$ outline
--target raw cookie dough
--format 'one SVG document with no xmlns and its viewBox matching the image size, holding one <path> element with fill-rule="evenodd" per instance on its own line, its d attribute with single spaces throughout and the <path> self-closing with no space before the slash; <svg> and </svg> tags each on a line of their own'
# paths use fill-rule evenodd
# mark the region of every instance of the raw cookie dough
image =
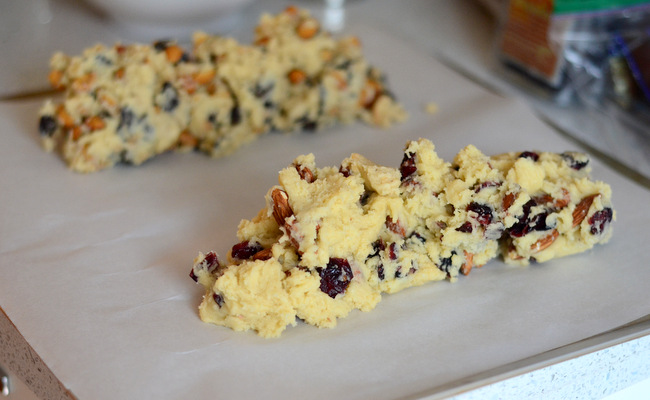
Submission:
<svg viewBox="0 0 650 400">
<path fill-rule="evenodd" d="M 295 325 L 297 318 L 319 327 L 334 327 L 338 319 L 355 309 L 372 310 L 381 299 L 382 293 L 393 293 L 408 287 L 445 279 L 454 280 L 500 255 L 509 264 L 528 264 L 584 251 L 609 239 L 614 212 L 611 207 L 609 185 L 589 179 L 589 158 L 584 154 L 569 152 L 561 154 L 525 152 L 488 157 L 471 145 L 461 150 L 451 164 L 440 159 L 430 141 L 421 139 L 407 143 L 399 169 L 380 166 L 355 153 L 336 167 L 317 168 L 313 154 L 299 157 L 279 174 L 279 184 L 267 191 L 265 207 L 253 219 L 241 221 L 237 234 L 239 242 L 229 251 L 226 263 L 221 262 L 215 252 L 201 253 L 196 257 L 190 276 L 205 287 L 206 293 L 199 309 L 202 320 L 241 331 L 250 329 L 265 337 L 277 337 L 289 325 Z"/>
<path fill-rule="evenodd" d="M 253 45 L 243 45 L 231 38 L 195 33 L 191 53 L 170 41 L 158 41 L 149 46 L 137 44 L 91 47 L 75 58 L 57 52 L 51 59 L 50 83 L 56 88 L 65 90 L 63 102 L 47 101 L 40 111 L 39 129 L 44 147 L 48 151 L 58 148 L 71 169 L 81 172 L 93 172 L 121 163 L 138 165 L 156 155 L 171 149 L 197 149 L 215 157 L 229 154 L 268 131 L 313 131 L 339 123 L 350 123 L 358 119 L 377 127 L 387 127 L 406 118 L 406 113 L 387 88 L 384 76 L 364 58 L 359 40 L 355 37 L 336 39 L 320 27 L 320 22 L 304 11 L 293 6 L 275 15 L 264 14 L 257 25 Z"/>
</svg>

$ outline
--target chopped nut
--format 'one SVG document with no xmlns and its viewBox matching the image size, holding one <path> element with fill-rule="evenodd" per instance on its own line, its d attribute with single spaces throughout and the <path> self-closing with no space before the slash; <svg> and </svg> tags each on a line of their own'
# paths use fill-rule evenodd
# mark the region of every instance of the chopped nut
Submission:
<svg viewBox="0 0 650 400">
<path fill-rule="evenodd" d="M 285 191 L 277 188 L 272 191 L 271 196 L 273 203 L 273 215 L 276 221 L 280 226 L 284 226 L 285 222 L 285 219 L 293 215 L 293 211 L 290 206 L 288 201 L 288 197 Z"/>
<path fill-rule="evenodd" d="M 593 194 L 582 199 L 576 206 L 572 214 L 573 218 L 573 227 L 580 225 L 580 224 L 588 214 L 588 211 L 592 204 L 595 197 L 599 196 L 601 194 Z"/>
<path fill-rule="evenodd" d="M 531 247 L 531 251 L 537 252 L 541 251 L 549 247 L 559 236 L 559 232 L 555 229 L 553 229 L 551 233 L 535 242 Z"/>
<path fill-rule="evenodd" d="M 466 262 L 461 266 L 460 271 L 463 275 L 468 275 L 470 272 L 473 266 L 473 253 L 470 253 L 465 250 L 464 253 Z"/>
<path fill-rule="evenodd" d="M 295 164 L 294 165 L 297 171 L 301 178 L 309 183 L 313 183 L 316 179 L 312 171 L 307 167 L 303 165 Z"/>
<path fill-rule="evenodd" d="M 267 260 L 271 258 L 272 256 L 272 248 L 268 248 L 260 251 L 254 254 L 252 257 L 253 260 Z"/>
<path fill-rule="evenodd" d="M 50 82 L 51 86 L 58 90 L 65 88 L 61 81 L 63 76 L 63 72 L 59 70 L 53 70 L 49 73 L 48 78 L 49 83 Z"/>
<path fill-rule="evenodd" d="M 288 74 L 288 78 L 291 84 L 300 84 L 306 81 L 307 77 L 306 73 L 303 71 L 299 69 L 292 69 Z"/>
<path fill-rule="evenodd" d="M 205 84 L 211 82 L 214 78 L 216 74 L 216 72 L 213 68 L 209 70 L 205 70 L 198 72 L 194 75 L 194 80 L 199 84 Z"/>
<path fill-rule="evenodd" d="M 101 117 L 97 116 L 92 116 L 85 121 L 85 125 L 92 131 L 99 130 L 105 128 L 106 124 L 104 120 Z"/>
<path fill-rule="evenodd" d="M 297 35 L 303 39 L 310 39 L 314 37 L 318 33 L 320 29 L 320 24 L 314 17 L 309 17 L 304 19 L 300 22 L 296 28 Z"/>
<path fill-rule="evenodd" d="M 172 45 L 165 48 L 166 57 L 170 62 L 175 63 L 182 59 L 184 53 L 182 48 L 180 46 L 176 45 Z"/>
</svg>

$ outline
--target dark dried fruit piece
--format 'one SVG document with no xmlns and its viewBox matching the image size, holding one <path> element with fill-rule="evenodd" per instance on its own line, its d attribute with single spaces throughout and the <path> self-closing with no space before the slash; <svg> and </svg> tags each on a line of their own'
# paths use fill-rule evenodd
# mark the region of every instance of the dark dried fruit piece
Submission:
<svg viewBox="0 0 650 400">
<path fill-rule="evenodd" d="M 39 120 L 39 133 L 43 136 L 52 136 L 58 127 L 58 123 L 54 117 L 47 115 L 43 115 Z"/>
<path fill-rule="evenodd" d="M 195 273 L 195 269 L 200 270 L 206 270 L 209 274 L 213 274 L 219 269 L 220 265 L 217 254 L 214 252 L 209 252 L 204 255 L 202 262 L 193 267 L 189 275 L 195 282 L 198 282 L 198 278 Z"/>
<path fill-rule="evenodd" d="M 608 224 L 612 221 L 613 217 L 613 210 L 608 207 L 595 213 L 590 217 L 588 221 L 591 226 L 590 230 L 591 234 L 596 235 L 602 234 L 605 230 Z"/>
<path fill-rule="evenodd" d="M 455 251 L 452 251 L 450 256 L 445 258 L 440 258 L 439 262 L 437 266 L 440 270 L 449 274 L 449 268 L 452 266 L 453 262 L 452 260 L 453 256 L 457 254 Z"/>
<path fill-rule="evenodd" d="M 400 165 L 401 181 L 405 181 L 418 170 L 415 163 L 415 153 L 405 153 L 402 161 Z"/>
<path fill-rule="evenodd" d="M 535 162 L 538 161 L 539 157 L 539 156 L 537 153 L 529 151 L 525 151 L 521 153 L 520 152 L 519 158 L 526 158 L 530 159 Z"/>
<path fill-rule="evenodd" d="M 457 231 L 465 233 L 472 233 L 473 229 L 471 222 L 467 221 L 460 226 L 461 227 L 456 228 L 456 232 Z"/>
<path fill-rule="evenodd" d="M 162 101 L 161 107 L 163 111 L 167 112 L 171 112 L 177 108 L 179 104 L 179 99 L 178 92 L 170 82 L 165 82 L 162 87 L 161 93 Z"/>
<path fill-rule="evenodd" d="M 561 154 L 562 157 L 569 167 L 575 170 L 580 170 L 584 168 L 588 165 L 590 161 L 589 156 L 583 153 L 571 152 L 566 152 Z"/>
<path fill-rule="evenodd" d="M 216 293 L 213 293 L 213 299 L 217 305 L 221 308 L 224 302 L 224 301 L 222 296 Z"/>
<path fill-rule="evenodd" d="M 247 240 L 234 245 L 231 250 L 231 256 L 236 259 L 243 260 L 249 259 L 262 250 L 264 249 L 259 243 L 255 242 L 251 243 Z"/>
<path fill-rule="evenodd" d="M 473 212 L 477 214 L 476 219 L 478 223 L 485 226 L 488 225 L 492 222 L 493 216 L 493 212 L 491 207 L 487 205 L 474 202 L 472 202 L 467 206 L 466 211 Z"/>
<path fill-rule="evenodd" d="M 353 277 L 352 271 L 348 261 L 342 258 L 330 258 L 326 268 L 318 268 L 316 269 L 321 279 L 320 290 L 330 296 L 331 298 L 335 298 L 339 294 L 344 293 L 347 289 Z"/>
</svg>

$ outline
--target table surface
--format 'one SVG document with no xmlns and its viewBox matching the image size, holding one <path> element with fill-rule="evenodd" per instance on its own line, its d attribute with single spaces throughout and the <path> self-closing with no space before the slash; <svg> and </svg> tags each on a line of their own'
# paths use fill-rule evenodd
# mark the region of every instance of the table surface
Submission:
<svg viewBox="0 0 650 400">
<path fill-rule="evenodd" d="M 612 131 L 593 133 L 584 113 L 559 107 L 513 86 L 500 75 L 494 57 L 492 43 L 497 26 L 492 16 L 472 1 L 423 1 L 353 0 L 349 2 L 344 14 L 325 12 L 317 1 L 299 1 L 294 3 L 311 9 L 322 18 L 334 18 L 329 22 L 336 24 L 342 15 L 349 20 L 362 20 L 369 25 L 376 26 L 434 56 L 466 77 L 503 95 L 524 98 L 544 121 L 549 121 L 571 141 L 601 156 L 606 165 L 625 175 L 647 189 L 649 172 L 647 138 L 633 138 L 643 145 L 610 147 Z M 634 322 L 467 378 L 466 382 L 456 382 L 428 397 L 461 399 L 488 398 L 539 398 L 542 391 L 551 398 L 565 398 L 576 393 L 593 398 L 604 397 L 650 377 L 650 318 L 644 317 Z M 75 54 L 95 41 L 112 42 L 119 40 L 149 40 L 148 32 L 134 32 L 93 10 L 70 1 L 51 2 L 38 0 L 13 3 L 15 8 L 1 15 L 0 44 L 4 54 L 27 54 L 23 57 L 0 59 L 0 95 L 5 103 L 21 103 L 46 90 L 47 62 L 53 48 Z M 11 365 L 15 374 L 37 393 L 63 398 L 67 395 L 64 381 L 37 382 L 38 379 L 53 379 L 46 366 L 57 360 L 43 360 L 25 343 L 19 344 L 21 327 L 11 324 L 12 316 L 3 313 L 0 317 L 0 364 Z M 268 1 L 263 6 L 256 4 L 222 24 L 234 35 L 245 38 L 246 33 L 238 31 L 238 26 L 247 26 L 264 9 L 276 9 L 284 2 Z M 27 21 L 31 18 L 41 19 L 36 25 L 48 28 L 30 30 L 14 21 Z M 32 398 L 26 388 L 16 385 L 15 398 Z M 10 343 L 17 353 L 11 353 L 5 345 Z M 409 23 L 395 23 L 396 16 Z M 638 161 L 631 165 L 625 161 L 631 158 Z M 33 50 L 25 53 L 23 45 Z M 81 30 L 85 35 L 74 35 Z"/>
</svg>

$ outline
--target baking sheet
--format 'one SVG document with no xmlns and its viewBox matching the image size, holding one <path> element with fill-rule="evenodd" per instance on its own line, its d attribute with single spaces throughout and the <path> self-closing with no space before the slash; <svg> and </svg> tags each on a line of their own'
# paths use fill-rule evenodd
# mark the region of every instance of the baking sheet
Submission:
<svg viewBox="0 0 650 400">
<path fill-rule="evenodd" d="M 576 148 L 537 119 L 524 104 L 492 94 L 382 31 L 366 25 L 354 25 L 369 58 L 387 72 L 393 89 L 411 113 L 409 122 L 383 132 L 358 124 L 313 134 L 293 135 L 269 134 L 230 157 L 214 161 L 198 154 L 166 154 L 138 168 L 121 167 L 86 176 L 68 171 L 57 156 L 40 151 L 35 116 L 41 101 L 0 102 L 0 305 L 54 374 L 80 399 L 199 398 L 404 398 L 425 396 L 453 382 L 569 344 L 625 324 L 650 313 L 647 285 L 650 274 L 643 261 L 650 193 L 595 161 L 593 176 L 611 184 L 618 217 L 612 241 L 585 254 L 521 268 L 494 261 L 455 283 L 440 282 L 386 296 L 371 313 L 353 312 L 333 330 L 322 330 L 300 323 L 273 341 L 202 323 L 196 314 L 203 290 L 187 276 L 197 251 L 216 250 L 223 255 L 236 242 L 235 231 L 240 218 L 252 218 L 264 204 L 263 195 L 277 180 L 277 172 L 300 154 L 314 152 L 318 166 L 337 165 L 352 152 L 359 152 L 377 163 L 398 167 L 405 141 L 425 137 L 433 140 L 440 155 L 449 161 L 463 146 L 472 143 L 488 154 L 519 150 L 565 151 Z M 422 111 L 427 102 L 437 102 L 440 111 L 432 115 Z"/>
</svg>

